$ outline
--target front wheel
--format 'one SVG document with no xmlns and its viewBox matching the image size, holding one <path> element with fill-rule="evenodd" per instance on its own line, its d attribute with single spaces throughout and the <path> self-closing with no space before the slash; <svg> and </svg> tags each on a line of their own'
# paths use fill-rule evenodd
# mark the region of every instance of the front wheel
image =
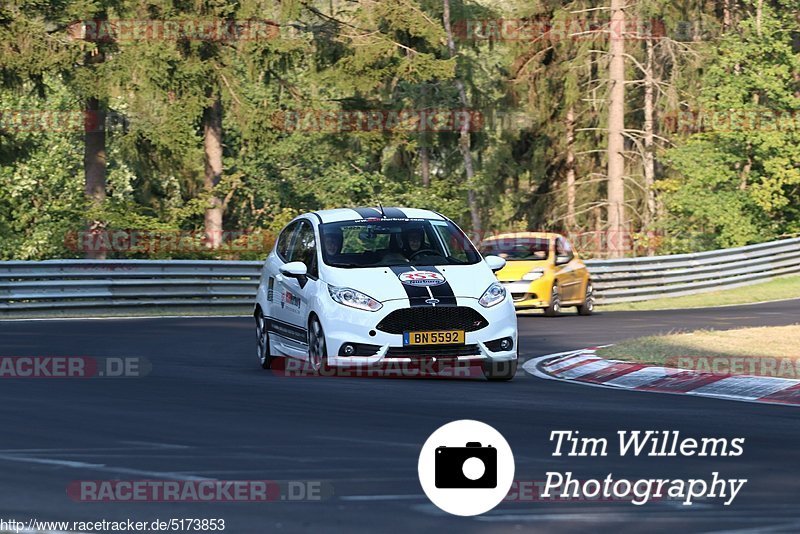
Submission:
<svg viewBox="0 0 800 534">
<path fill-rule="evenodd" d="M 309 354 L 309 364 L 313 372 L 318 373 L 326 371 L 329 369 L 327 361 L 327 349 L 325 337 L 321 324 L 316 317 L 312 317 L 309 322 L 308 338 Z"/>
<path fill-rule="evenodd" d="M 583 304 L 578 306 L 577 309 L 579 315 L 584 316 L 592 315 L 594 308 L 594 293 L 593 286 L 590 281 L 587 285 Z"/>
<path fill-rule="evenodd" d="M 518 362 L 515 358 L 515 360 L 497 361 L 499 362 L 490 361 L 483 364 L 483 372 L 485 377 L 490 381 L 508 381 L 514 378 L 517 370 Z"/>
<path fill-rule="evenodd" d="M 545 316 L 550 317 L 554 317 L 559 315 L 561 310 L 560 296 L 558 288 L 558 285 L 554 282 L 551 292 L 550 302 L 548 307 L 544 311 Z"/>
</svg>

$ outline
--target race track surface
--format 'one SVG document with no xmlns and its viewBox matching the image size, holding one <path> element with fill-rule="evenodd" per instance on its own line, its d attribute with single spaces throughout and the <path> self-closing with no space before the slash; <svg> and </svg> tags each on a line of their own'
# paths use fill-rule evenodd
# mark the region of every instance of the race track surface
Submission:
<svg viewBox="0 0 800 534">
<path fill-rule="evenodd" d="M 145 357 L 154 365 L 149 377 L 121 379 L 0 379 L 0 517 L 64 520 L 132 519 L 147 521 L 177 517 L 225 518 L 228 532 L 593 532 L 740 532 L 771 527 L 770 533 L 799 531 L 800 457 L 800 412 L 797 408 L 605 389 L 537 379 L 520 372 L 512 383 L 458 380 L 357 378 L 283 378 L 261 370 L 256 363 L 253 321 L 247 318 L 177 318 L 163 319 L 0 322 L 0 356 L 40 356 Z M 715 499 L 688 507 L 666 500 L 638 507 L 626 502 L 506 502 L 482 517 L 450 517 L 434 507 L 423 494 L 416 475 L 418 450 L 431 432 L 446 422 L 464 418 L 484 421 L 503 433 L 516 455 L 516 480 L 543 481 L 548 470 L 574 472 L 577 479 L 602 478 L 612 472 L 615 478 L 710 478 L 712 470 L 727 478 L 750 479 L 731 507 Z M 793 324 L 798 321 L 799 300 L 749 306 L 699 310 L 603 313 L 590 317 L 568 316 L 552 319 L 537 315 L 519 317 L 523 359 L 671 330 Z M 81 503 L 68 498 L 65 488 L 75 480 L 193 478 L 325 481 L 335 495 L 316 502 L 227 503 Z M 579 430 L 582 435 L 615 439 L 617 430 L 679 430 L 684 437 L 745 437 L 745 454 L 738 458 L 553 458 L 549 435 L 552 430 Z"/>
</svg>

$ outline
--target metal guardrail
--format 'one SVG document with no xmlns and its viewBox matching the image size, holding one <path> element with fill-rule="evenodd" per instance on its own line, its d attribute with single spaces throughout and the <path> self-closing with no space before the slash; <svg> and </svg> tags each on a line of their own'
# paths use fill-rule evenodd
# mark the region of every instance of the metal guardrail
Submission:
<svg viewBox="0 0 800 534">
<path fill-rule="evenodd" d="M 127 307 L 234 307 L 247 307 L 252 305 L 260 274 L 261 262 L 253 261 L 137 260 L 50 260 L 40 262 L 18 261 L 0 262 L 0 315 L 31 311 Z M 594 282 L 599 304 L 640 301 L 656 298 L 687 295 L 747 285 L 777 276 L 800 272 L 800 237 L 744 247 L 691 254 L 626 259 L 586 261 Z"/>
<path fill-rule="evenodd" d="M 258 285 L 262 262 L 251 261 L 134 260 L 50 260 L 41 262 L 18 261 L 0 262 L 0 313 L 33 310 L 57 310 L 83 308 L 101 308 L 137 306 L 156 307 L 197 306 L 252 306 Z"/>
<path fill-rule="evenodd" d="M 658 298 L 683 296 L 739 287 L 757 283 L 773 277 L 800 272 L 800 237 L 736 248 L 689 254 L 608 260 L 590 260 L 586 262 L 591 274 L 597 294 L 597 304 L 603 304 L 643 301 Z"/>
</svg>

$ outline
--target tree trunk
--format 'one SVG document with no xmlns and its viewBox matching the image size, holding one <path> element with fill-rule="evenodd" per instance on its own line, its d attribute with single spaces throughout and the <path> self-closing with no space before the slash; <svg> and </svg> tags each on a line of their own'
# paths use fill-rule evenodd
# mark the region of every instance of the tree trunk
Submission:
<svg viewBox="0 0 800 534">
<path fill-rule="evenodd" d="M 472 230 L 478 233 L 482 231 L 482 226 L 477 198 L 473 185 L 474 169 L 471 151 L 470 116 L 468 112 L 468 103 L 464 84 L 456 73 L 455 83 L 466 119 L 462 121 L 459 139 L 459 147 L 463 157 L 468 186 L 468 202 L 471 216 Z M 456 55 L 456 48 L 454 43 L 450 17 L 450 0 L 443 0 L 443 22 L 447 37 L 448 51 L 451 58 Z"/>
<path fill-rule="evenodd" d="M 763 7 L 763 0 L 757 0 L 756 5 L 756 25 L 757 34 L 760 38 L 762 34 Z"/>
<path fill-rule="evenodd" d="M 731 28 L 732 24 L 732 16 L 733 4 L 734 0 L 723 0 L 723 31 L 726 32 Z"/>
<path fill-rule="evenodd" d="M 602 257 L 604 249 L 605 248 L 603 242 L 603 233 L 604 223 L 602 217 L 602 210 L 600 206 L 595 206 L 593 210 L 594 221 L 595 225 L 594 230 L 594 257 Z"/>
<path fill-rule="evenodd" d="M 566 176 L 567 198 L 567 213 L 566 222 L 568 231 L 575 231 L 577 226 L 576 217 L 576 178 L 574 149 L 575 137 L 575 129 L 574 106 L 570 105 L 567 110 L 565 123 L 566 137 Z"/>
<path fill-rule="evenodd" d="M 610 60 L 609 71 L 610 93 L 608 115 L 608 147 L 607 151 L 608 165 L 607 191 L 608 201 L 608 236 L 609 258 L 624 257 L 626 241 L 623 234 L 626 228 L 624 178 L 625 169 L 624 148 L 625 78 L 624 40 L 625 36 L 625 23 L 624 0 L 611 0 L 611 7 Z"/>
<path fill-rule="evenodd" d="M 800 32 L 792 32 L 792 49 L 795 54 L 800 53 Z M 795 72 L 794 75 L 795 87 L 797 88 L 794 94 L 796 98 L 800 98 L 800 72 Z M 800 12 L 798 12 L 795 17 L 796 22 L 799 27 L 800 25 Z"/>
<path fill-rule="evenodd" d="M 209 248 L 215 249 L 220 246 L 222 239 L 223 210 L 222 201 L 214 192 L 215 187 L 219 182 L 223 173 L 222 116 L 222 105 L 218 93 L 211 107 L 205 108 L 203 116 L 204 142 L 204 161 L 205 165 L 204 182 L 205 190 L 210 193 L 209 205 L 205 213 L 205 225 L 206 243 Z"/>
<path fill-rule="evenodd" d="M 646 63 L 646 75 L 644 93 L 644 150 L 643 159 L 645 199 L 646 203 L 644 213 L 643 228 L 648 232 L 647 249 L 647 256 L 655 256 L 655 249 L 652 231 L 652 225 L 656 217 L 656 203 L 654 187 L 655 177 L 655 145 L 654 141 L 655 107 L 655 67 L 654 48 L 652 39 L 647 39 L 645 43 L 647 56 Z"/>
<path fill-rule="evenodd" d="M 419 148 L 420 168 L 422 183 L 423 187 L 427 188 L 430 184 L 430 161 L 429 150 L 427 146 L 422 146 Z"/>
<path fill-rule="evenodd" d="M 655 146 L 654 142 L 655 106 L 655 77 L 654 73 L 655 65 L 655 53 L 652 39 L 645 39 L 646 57 L 644 95 L 644 146 L 643 163 L 644 185 L 646 200 L 646 206 L 644 212 L 643 227 L 648 231 L 652 230 L 651 226 L 655 218 L 656 204 L 654 188 L 655 174 Z M 654 255 L 652 247 L 648 245 L 648 255 Z"/>
<path fill-rule="evenodd" d="M 106 110 L 103 104 L 95 96 L 86 100 L 86 124 L 84 148 L 84 177 L 85 195 L 93 207 L 100 207 L 106 199 L 106 146 L 105 123 Z M 95 246 L 91 245 L 85 251 L 86 259 L 106 259 L 106 250 L 102 250 Z M 93 232 L 103 231 L 105 225 L 104 221 L 92 220 L 86 220 L 86 229 L 90 237 Z M 103 241 L 91 238 L 85 241 L 91 243 L 98 243 Z"/>
<path fill-rule="evenodd" d="M 740 178 L 739 190 L 746 191 L 748 187 L 749 175 L 751 171 L 753 162 L 752 160 L 751 151 L 752 145 L 749 143 L 747 143 L 747 160 L 743 166 Z"/>
</svg>

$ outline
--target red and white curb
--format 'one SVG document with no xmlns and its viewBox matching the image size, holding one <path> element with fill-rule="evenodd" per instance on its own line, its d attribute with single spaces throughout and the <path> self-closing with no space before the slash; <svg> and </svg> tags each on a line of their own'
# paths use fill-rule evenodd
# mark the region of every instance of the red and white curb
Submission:
<svg viewBox="0 0 800 534">
<path fill-rule="evenodd" d="M 591 385 L 663 393 L 682 394 L 740 401 L 800 406 L 800 380 L 761 376 L 718 374 L 606 359 L 597 356 L 595 348 L 538 357 L 522 364 L 525 372 L 540 378 L 576 382 Z"/>
</svg>

